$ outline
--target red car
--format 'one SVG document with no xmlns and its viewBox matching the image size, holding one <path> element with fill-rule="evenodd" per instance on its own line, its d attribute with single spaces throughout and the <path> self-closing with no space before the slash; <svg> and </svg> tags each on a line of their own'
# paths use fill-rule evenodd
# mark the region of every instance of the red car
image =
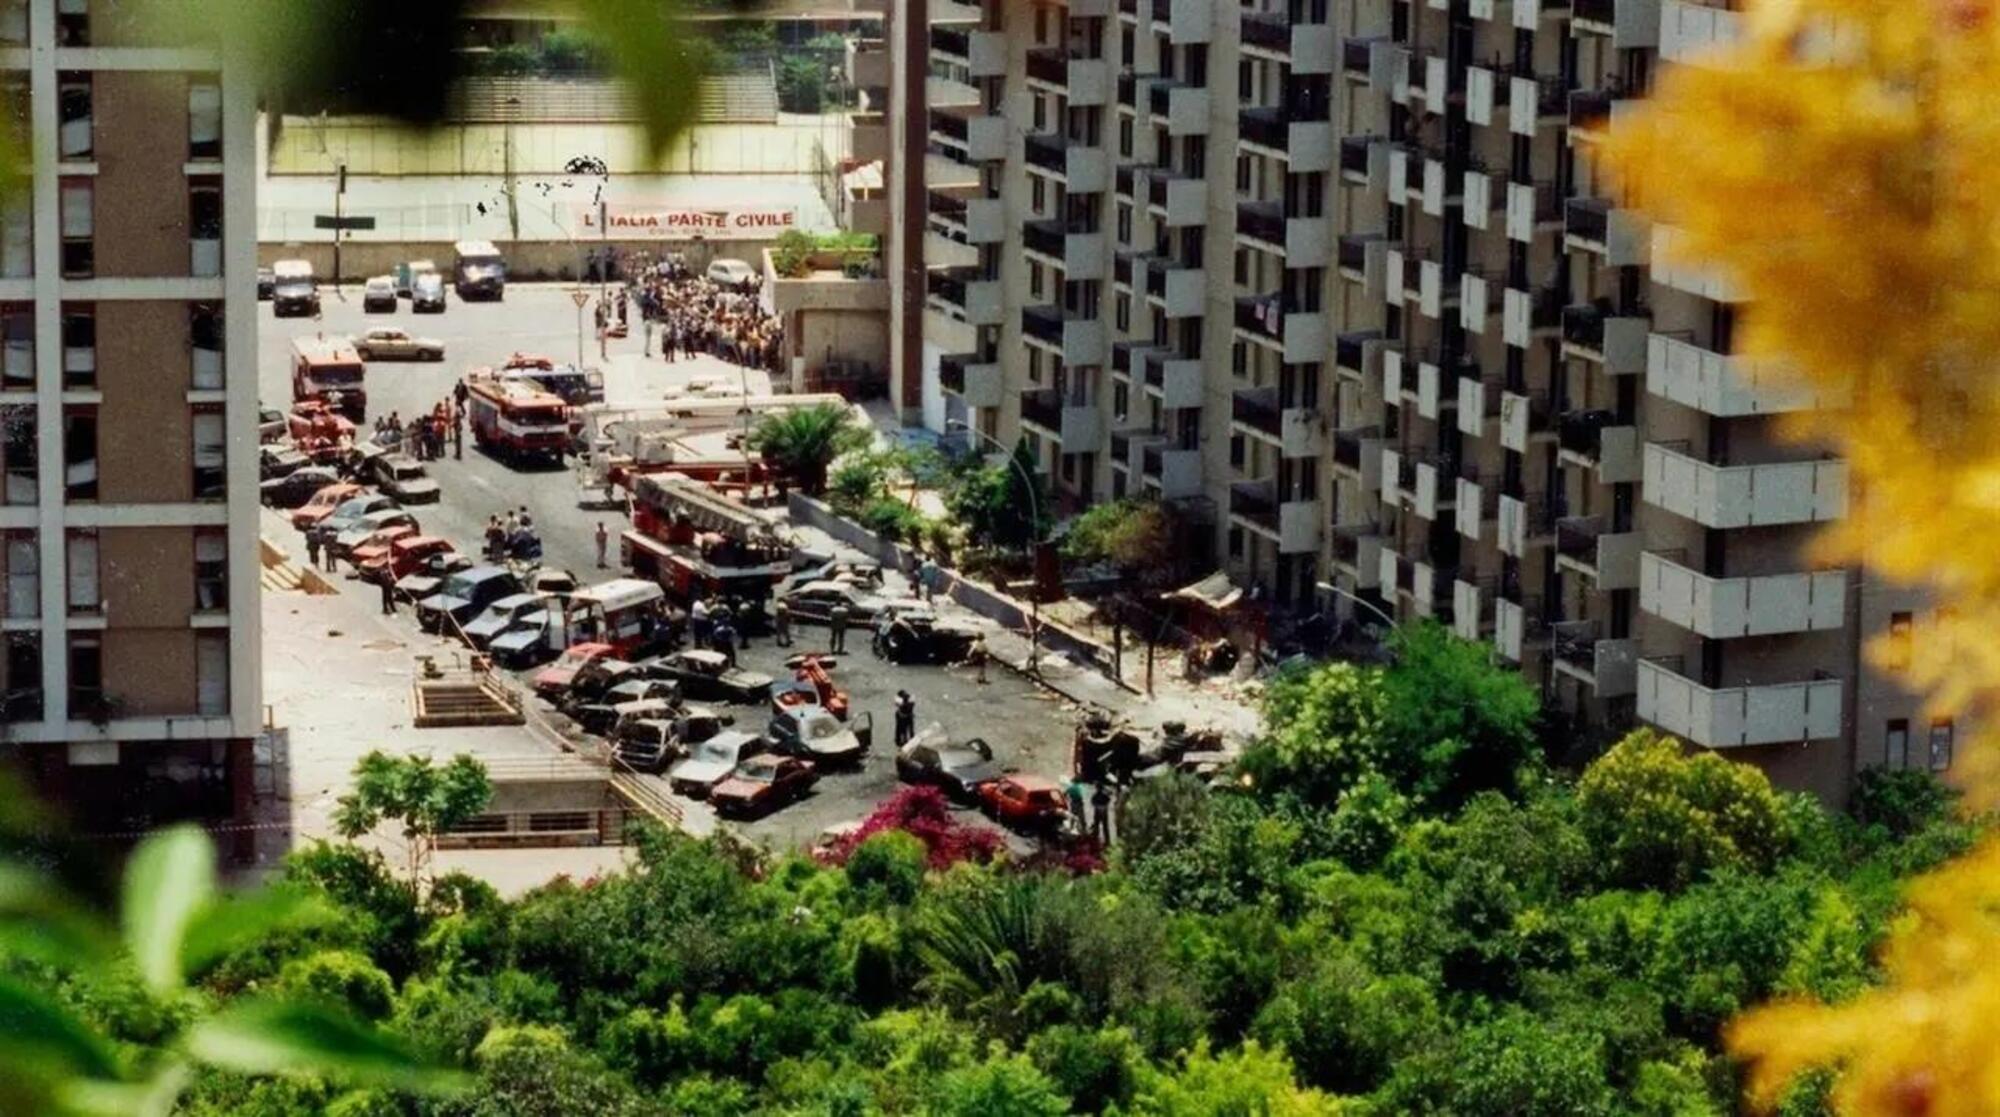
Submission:
<svg viewBox="0 0 2000 1117">
<path fill-rule="evenodd" d="M 710 801 L 718 814 L 748 815 L 773 809 L 807 794 L 818 777 L 814 765 L 806 760 L 769 754 L 761 754 L 744 759 L 734 771 L 710 792 Z"/>
<path fill-rule="evenodd" d="M 399 524 L 382 529 L 351 550 L 348 557 L 360 577 L 372 580 L 371 565 L 377 572 L 386 563 L 394 545 L 406 539 L 418 537 L 418 528 L 410 524 Z"/>
<path fill-rule="evenodd" d="M 304 531 L 318 524 L 327 517 L 343 502 L 366 491 L 361 485 L 344 482 L 326 486 L 317 492 L 302 506 L 290 514 L 291 524 L 297 529 Z"/>
<path fill-rule="evenodd" d="M 978 795 L 985 810 L 1003 825 L 1028 829 L 1052 828 L 1058 826 L 1067 813 L 1066 800 L 1061 787 L 1051 780 L 1031 775 L 1011 774 L 978 786 Z"/>
<path fill-rule="evenodd" d="M 418 570 L 430 556 L 456 551 L 450 541 L 439 536 L 411 535 L 394 540 L 386 554 L 358 564 L 362 577 L 374 581 L 382 580 L 386 574 L 387 580 L 393 583 Z"/>
<path fill-rule="evenodd" d="M 567 691 L 579 671 L 587 665 L 614 655 L 616 650 L 612 645 L 603 643 L 579 643 L 571 646 L 555 661 L 537 673 L 533 679 L 533 688 L 537 694 L 552 701 Z"/>
</svg>

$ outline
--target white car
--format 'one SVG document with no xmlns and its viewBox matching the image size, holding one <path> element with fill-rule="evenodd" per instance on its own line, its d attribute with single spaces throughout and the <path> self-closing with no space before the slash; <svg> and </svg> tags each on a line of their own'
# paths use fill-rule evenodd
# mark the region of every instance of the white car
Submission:
<svg viewBox="0 0 2000 1117">
<path fill-rule="evenodd" d="M 384 275 L 370 278 L 366 281 L 363 291 L 363 312 L 392 312 L 396 310 L 398 299 L 395 281 L 391 276 Z"/>
<path fill-rule="evenodd" d="M 706 275 L 709 280 L 727 286 L 740 286 L 745 280 L 756 281 L 758 273 L 746 262 L 739 259 L 720 259 L 712 262 L 707 269 Z"/>
<path fill-rule="evenodd" d="M 725 731 L 695 745 L 689 757 L 670 770 L 668 778 L 672 789 L 681 794 L 695 797 L 704 796 L 732 773 L 742 760 L 763 752 L 766 746 L 762 738 L 740 731 Z"/>
<path fill-rule="evenodd" d="M 405 330 L 397 328 L 373 328 L 353 337 L 353 347 L 362 360 L 401 360 L 442 361 L 444 357 L 444 342 L 432 338 L 414 337 Z"/>
</svg>

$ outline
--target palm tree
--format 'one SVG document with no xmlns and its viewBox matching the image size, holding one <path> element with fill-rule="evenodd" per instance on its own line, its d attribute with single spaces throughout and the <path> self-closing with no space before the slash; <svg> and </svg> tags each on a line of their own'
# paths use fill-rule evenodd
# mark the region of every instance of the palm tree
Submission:
<svg viewBox="0 0 2000 1117">
<path fill-rule="evenodd" d="M 851 409 L 831 404 L 766 416 L 751 435 L 752 446 L 760 451 L 767 467 L 779 476 L 781 492 L 789 480 L 809 495 L 818 496 L 824 491 L 830 465 L 838 456 L 867 444 L 868 433 L 855 425 Z"/>
</svg>

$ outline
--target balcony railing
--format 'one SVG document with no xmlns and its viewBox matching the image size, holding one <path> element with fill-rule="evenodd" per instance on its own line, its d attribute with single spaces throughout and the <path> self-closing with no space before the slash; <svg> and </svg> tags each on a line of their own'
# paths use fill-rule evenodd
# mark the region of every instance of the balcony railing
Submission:
<svg viewBox="0 0 2000 1117">
<path fill-rule="evenodd" d="M 945 220 L 963 225 L 966 221 L 967 205 L 963 199 L 933 191 L 928 193 L 927 200 L 929 212 L 933 215 Z"/>
<path fill-rule="evenodd" d="M 1230 490 L 1230 514 L 1274 532 L 1278 529 L 1278 504 L 1273 483 L 1266 482 L 1240 482 L 1232 484 Z"/>
<path fill-rule="evenodd" d="M 1030 134 L 1024 138 L 1024 157 L 1029 164 L 1057 174 L 1063 174 L 1066 169 L 1066 143 L 1060 136 L 1045 134 Z"/>
<path fill-rule="evenodd" d="M 1058 86 L 1066 86 L 1068 57 L 1065 50 L 1055 47 L 1030 48 L 1026 57 L 1026 71 L 1029 78 Z"/>
<path fill-rule="evenodd" d="M 1337 563 L 1351 567 L 1358 566 L 1363 558 L 1363 540 L 1372 538 L 1379 539 L 1381 530 L 1379 524 L 1369 523 L 1335 525 L 1330 533 L 1330 541 L 1333 560 Z"/>
<path fill-rule="evenodd" d="M 966 369 L 970 364 L 980 363 L 977 354 L 962 354 L 945 354 L 940 357 L 939 370 L 940 385 L 947 391 L 963 395 L 965 390 Z"/>
<path fill-rule="evenodd" d="M 1116 98 L 1119 105 L 1136 108 L 1137 74 L 1129 70 L 1121 70 L 1116 79 Z"/>
<path fill-rule="evenodd" d="M 1022 331 L 1032 338 L 1060 347 L 1063 339 L 1063 318 L 1059 308 L 1052 306 L 1027 306 L 1022 309 Z"/>
<path fill-rule="evenodd" d="M 1239 111 L 1239 135 L 1242 140 L 1277 151 L 1287 151 L 1289 139 L 1289 121 L 1284 110 L 1276 108 L 1244 108 Z"/>
<path fill-rule="evenodd" d="M 1364 442 L 1381 438 L 1380 428 L 1369 426 L 1335 431 L 1333 436 L 1334 458 L 1335 463 L 1356 471 L 1361 471 Z"/>
<path fill-rule="evenodd" d="M 1290 48 L 1290 22 L 1285 14 L 1244 10 L 1241 17 L 1241 33 L 1243 44 L 1281 53 L 1288 53 Z"/>
<path fill-rule="evenodd" d="M 1566 412 L 1559 416 L 1557 425 L 1558 441 L 1562 449 L 1594 459 L 1601 455 L 1603 429 L 1620 424 L 1616 414 L 1609 410 L 1578 410 Z"/>
<path fill-rule="evenodd" d="M 1592 350 L 1602 350 L 1604 341 L 1606 312 L 1601 308 L 1588 303 L 1565 307 L 1562 313 L 1563 338 L 1568 343 Z"/>
<path fill-rule="evenodd" d="M 1184 86 L 1182 82 L 1168 78 L 1156 77 L 1148 84 L 1148 102 L 1151 113 L 1156 117 L 1165 118 L 1170 115 L 1171 90 Z"/>
<path fill-rule="evenodd" d="M 1339 162 L 1341 171 L 1365 176 L 1369 169 L 1369 152 L 1372 144 L 1379 141 L 1376 136 L 1358 136 L 1343 137 L 1340 142 Z"/>
<path fill-rule="evenodd" d="M 954 140 L 961 144 L 968 143 L 968 124 L 966 118 L 945 112 L 931 112 L 929 116 L 929 127 L 932 132 Z"/>
<path fill-rule="evenodd" d="M 1616 23 L 1616 0 L 1572 0 L 1573 14 L 1574 19 L 1609 25 Z"/>
<path fill-rule="evenodd" d="M 1349 370 L 1359 375 L 1367 372 L 1365 359 L 1367 342 L 1379 338 L 1379 333 L 1375 331 L 1358 331 L 1337 335 L 1335 345 L 1336 367 Z"/>
<path fill-rule="evenodd" d="M 1361 272 L 1366 271 L 1367 247 L 1370 240 L 1375 238 L 1357 234 L 1341 234 L 1337 240 L 1337 265 L 1340 269 Z"/>
<path fill-rule="evenodd" d="M 1602 243 L 1608 241 L 1609 218 L 1611 206 L 1607 200 L 1593 198 L 1572 198 L 1566 202 L 1565 217 L 1567 235 L 1588 241 Z"/>
<path fill-rule="evenodd" d="M 963 311 L 965 307 L 965 283 L 974 278 L 973 268 L 936 270 L 927 273 L 927 282 L 929 294 Z"/>
<path fill-rule="evenodd" d="M 1279 246 L 1284 246 L 1286 222 L 1282 202 L 1238 202 L 1237 210 L 1236 229 L 1238 234 Z"/>
<path fill-rule="evenodd" d="M 1558 554 L 1591 565 L 1596 561 L 1598 538 L 1605 533 L 1606 525 L 1602 517 L 1564 517 L 1556 522 L 1555 545 Z"/>
<path fill-rule="evenodd" d="M 1061 223 L 1053 220 L 1028 221 L 1022 225 L 1024 249 L 1057 259 L 1062 259 L 1064 255 L 1064 236 Z"/>
<path fill-rule="evenodd" d="M 1052 388 L 1023 392 L 1020 398 L 1020 412 L 1022 420 L 1055 432 L 1060 432 L 1063 406 L 1061 394 Z"/>
<path fill-rule="evenodd" d="M 1370 64 L 1371 44 L 1368 39 L 1343 39 L 1342 48 L 1342 67 L 1345 72 L 1364 76 L 1370 73 Z"/>
<path fill-rule="evenodd" d="M 1278 389 L 1274 387 L 1241 389 L 1234 393 L 1232 403 L 1232 417 L 1234 421 L 1242 423 L 1274 437 L 1279 436 L 1282 430 L 1281 409 Z"/>
<path fill-rule="evenodd" d="M 1273 340 L 1282 340 L 1284 336 L 1284 316 L 1296 312 L 1289 302 L 1274 296 L 1247 296 L 1236 299 L 1235 323 L 1236 327 Z"/>
<path fill-rule="evenodd" d="M 966 29 L 949 25 L 937 24 L 930 27 L 930 40 L 933 51 L 962 58 L 969 58 L 969 35 Z"/>
<path fill-rule="evenodd" d="M 1596 665 L 1595 648 L 1601 638 L 1599 622 L 1593 620 L 1557 622 L 1551 626 L 1555 659 L 1594 675 Z"/>
</svg>

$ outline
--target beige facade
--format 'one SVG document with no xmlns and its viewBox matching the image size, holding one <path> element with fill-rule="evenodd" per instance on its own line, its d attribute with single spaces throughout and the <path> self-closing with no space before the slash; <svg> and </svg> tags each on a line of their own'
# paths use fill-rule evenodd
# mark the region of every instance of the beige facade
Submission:
<svg viewBox="0 0 2000 1117">
<path fill-rule="evenodd" d="M 0 59 L 28 100 L 33 174 L 0 258 L 0 301 L 5 317 L 4 438 L 0 438 L 4 667 L 6 749 L 67 805 L 82 830 L 127 832 L 178 816 L 225 817 L 248 809 L 251 741 L 261 729 L 259 682 L 253 95 L 216 51 L 160 42 L 129 5 L 73 0 L 28 0 L 22 34 L 0 45 Z"/>
<path fill-rule="evenodd" d="M 1139 492 L 1181 502 L 1213 523 L 1213 557 L 1281 608 L 1442 619 L 1519 667 L 1566 713 L 1585 747 L 1642 722 L 1764 767 L 1782 783 L 1840 799 L 1860 765 L 1947 765 L 1957 727 L 1932 721 L 1894 675 L 1865 661 L 1863 643 L 1892 629 L 1921 640 L 1932 619 L 1919 597 L 1813 561 L 1806 544 L 1828 521 L 1859 514 L 1842 461 L 1778 436 L 1785 413 L 1847 404 L 1731 353 L 1737 305 L 1726 278 L 1663 262 L 1673 230 L 1651 226 L 1593 163 L 1596 145 L 1664 66 L 1703 64 L 1704 49 L 1735 34 L 1737 12 L 1691 0 L 1302 0 L 1241 6 L 1198 0 L 1083 0 L 1044 5 L 988 1 L 976 9 L 932 4 L 923 101 L 880 122 L 886 137 L 920 119 L 924 138 L 892 156 L 891 198 L 915 179 L 925 186 L 924 286 L 921 351 L 896 354 L 906 417 L 943 431 L 960 422 L 1006 445 L 1024 438 L 1068 509 Z"/>
</svg>

